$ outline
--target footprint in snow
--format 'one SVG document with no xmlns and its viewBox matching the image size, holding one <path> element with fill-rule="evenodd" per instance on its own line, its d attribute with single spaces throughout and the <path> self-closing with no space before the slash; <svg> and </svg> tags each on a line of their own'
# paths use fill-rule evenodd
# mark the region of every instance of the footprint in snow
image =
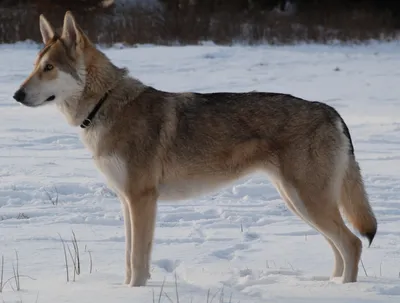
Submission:
<svg viewBox="0 0 400 303">
<path fill-rule="evenodd" d="M 163 269 L 167 272 L 170 273 L 174 272 L 176 268 L 180 265 L 180 261 L 175 261 L 168 259 L 162 259 L 154 261 L 153 260 L 153 264 Z"/>
</svg>

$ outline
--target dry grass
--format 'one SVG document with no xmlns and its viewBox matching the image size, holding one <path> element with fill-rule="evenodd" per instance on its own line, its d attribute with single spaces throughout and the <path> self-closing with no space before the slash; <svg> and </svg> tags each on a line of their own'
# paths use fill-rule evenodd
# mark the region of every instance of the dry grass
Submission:
<svg viewBox="0 0 400 303">
<path fill-rule="evenodd" d="M 152 289 L 152 302 L 155 303 L 159 303 L 164 302 L 164 298 L 168 300 L 169 303 L 178 303 L 182 302 L 180 299 L 178 285 L 177 277 L 176 272 L 174 276 L 175 288 L 175 298 L 173 298 L 167 294 L 164 290 L 165 282 L 165 278 L 160 288 L 158 295 L 156 295 L 154 289 Z M 224 287 L 222 287 L 222 288 L 218 290 L 217 290 L 213 295 L 210 289 L 208 290 L 205 303 L 232 303 L 234 302 L 231 293 L 228 300 L 225 296 Z M 194 302 L 193 301 L 193 297 L 190 301 L 190 303 Z M 184 303 L 189 303 L 189 301 L 185 301 Z"/>
<path fill-rule="evenodd" d="M 1 259 L 0 276 L 0 294 L 3 290 L 4 284 L 4 256 L 2 255 Z"/>
<path fill-rule="evenodd" d="M 64 264 L 66 272 L 66 282 L 70 282 L 70 272 L 68 258 L 68 253 L 73 266 L 72 277 L 72 282 L 76 282 L 76 276 L 81 275 L 81 259 L 79 247 L 75 232 L 72 229 L 72 236 L 71 240 L 72 246 L 72 250 L 68 243 L 62 238 L 60 234 L 59 235 L 60 240 L 62 244 L 63 250 L 64 260 Z M 89 272 L 92 273 L 93 264 L 91 252 L 89 250 Z M 85 249 L 86 252 L 86 246 Z"/>
<path fill-rule="evenodd" d="M 12 267 L 13 275 L 6 280 L 4 280 L 5 260 L 4 256 L 1 257 L 0 272 L 0 293 L 2 293 L 6 285 L 9 284 L 13 291 L 21 291 L 21 278 L 28 278 L 32 280 L 36 280 L 35 279 L 29 276 L 20 274 L 19 259 L 18 253 L 16 250 L 15 252 L 16 260 L 15 258 L 16 264 L 12 263 Z M 13 286 L 12 281 L 14 281 L 14 285 Z"/>
<path fill-rule="evenodd" d="M 48 200 L 52 205 L 57 206 L 59 202 L 59 195 L 58 190 L 56 186 L 53 186 L 53 187 L 52 191 L 44 189 L 46 195 Z"/>
<path fill-rule="evenodd" d="M 66 244 L 60 234 L 59 235 L 60 239 L 63 246 L 64 258 L 66 273 L 66 282 L 69 282 L 70 281 L 69 274 L 69 270 L 68 259 L 67 255 Z"/>
</svg>

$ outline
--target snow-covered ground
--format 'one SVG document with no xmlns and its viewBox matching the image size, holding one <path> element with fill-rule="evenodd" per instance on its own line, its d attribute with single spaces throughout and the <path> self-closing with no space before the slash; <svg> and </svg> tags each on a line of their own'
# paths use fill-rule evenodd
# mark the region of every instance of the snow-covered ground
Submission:
<svg viewBox="0 0 400 303">
<path fill-rule="evenodd" d="M 80 130 L 69 127 L 55 107 L 32 109 L 20 106 L 11 98 L 14 91 L 30 72 L 38 47 L 25 44 L 0 46 L 0 255 L 4 255 L 4 280 L 12 277 L 18 251 L 21 291 L 15 291 L 15 280 L 8 281 L 0 295 L 0 301 L 30 303 L 97 302 L 140 303 L 153 302 L 153 291 L 157 298 L 165 278 L 162 302 L 176 301 L 174 279 L 176 273 L 180 302 L 207 303 L 207 291 L 214 302 L 316 303 L 323 302 L 400 302 L 400 45 L 391 43 L 352 47 L 306 45 L 293 47 L 219 47 L 210 45 L 183 47 L 157 47 L 145 46 L 129 49 L 112 48 L 104 51 L 117 65 L 129 67 L 131 74 L 160 89 L 175 91 L 195 90 L 199 92 L 260 90 L 290 93 L 304 98 L 324 101 L 338 109 L 349 126 L 372 205 L 379 221 L 379 230 L 372 246 L 368 248 L 365 239 L 362 257 L 365 270 L 360 266 L 359 282 L 345 285 L 330 282 L 328 278 L 333 267 L 333 254 L 324 239 L 289 211 L 267 179 L 257 175 L 248 177 L 217 193 L 182 203 L 160 203 L 159 208 L 151 270 L 152 277 L 146 288 L 132 288 L 122 285 L 124 277 L 124 235 L 120 204 L 104 183 L 104 179 L 95 168 L 90 155 L 83 147 L 77 134 Z M 72 249 L 72 229 L 76 235 L 80 249 L 82 272 L 74 282 L 66 283 L 62 237 Z M 72 279 L 72 261 L 67 251 Z M 92 257 L 92 270 L 90 274 L 90 253 Z M 220 301 L 222 289 L 225 299 Z"/>
</svg>

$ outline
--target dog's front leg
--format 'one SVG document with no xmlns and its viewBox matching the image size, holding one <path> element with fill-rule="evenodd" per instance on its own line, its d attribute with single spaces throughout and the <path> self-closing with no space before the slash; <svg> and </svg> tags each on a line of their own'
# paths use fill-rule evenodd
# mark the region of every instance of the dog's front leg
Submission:
<svg viewBox="0 0 400 303">
<path fill-rule="evenodd" d="M 125 279 L 124 283 L 129 284 L 131 280 L 132 276 L 131 254 L 132 246 L 132 225 L 130 213 L 130 206 L 127 199 L 126 200 L 123 196 L 119 195 L 119 198 L 121 202 L 124 220 L 125 234 Z"/>
<path fill-rule="evenodd" d="M 147 190 L 139 194 L 134 194 L 130 196 L 129 201 L 130 213 L 132 225 L 132 240 L 133 238 L 131 249 L 131 267 L 132 275 L 130 283 L 130 286 L 145 286 L 149 277 L 151 254 L 154 232 L 158 194 L 156 190 L 152 189 L 153 190 Z"/>
</svg>

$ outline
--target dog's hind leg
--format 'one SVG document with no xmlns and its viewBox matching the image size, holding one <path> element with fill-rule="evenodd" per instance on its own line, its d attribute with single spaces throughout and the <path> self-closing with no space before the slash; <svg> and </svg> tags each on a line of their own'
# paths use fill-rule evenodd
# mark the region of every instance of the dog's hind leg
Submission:
<svg viewBox="0 0 400 303">
<path fill-rule="evenodd" d="M 276 188 L 283 199 L 286 203 L 290 210 L 300 218 L 322 234 L 329 244 L 333 251 L 334 255 L 334 269 L 331 278 L 340 277 L 342 276 L 344 268 L 344 264 L 343 259 L 339 251 L 335 245 L 322 231 L 318 230 L 318 227 L 311 221 L 306 218 L 308 217 L 303 216 L 301 212 L 297 210 L 295 206 L 292 202 L 289 193 L 284 189 L 291 186 L 285 186 L 279 181 L 274 180 L 274 183 Z M 299 198 L 297 197 L 291 197 L 294 198 Z M 294 193 L 291 194 L 294 195 Z"/>
<path fill-rule="evenodd" d="M 299 190 L 287 183 L 282 185 L 291 202 L 293 207 L 300 213 L 302 217 L 323 234 L 326 238 L 330 239 L 333 244 L 341 254 L 344 264 L 342 279 L 342 283 L 357 282 L 358 264 L 360 259 L 362 247 L 360 239 L 353 234 L 346 226 L 341 216 L 336 199 L 330 194 L 331 190 L 329 188 L 322 192 L 315 191 L 304 186 Z M 335 269 L 334 275 L 340 270 L 340 266 Z"/>
<path fill-rule="evenodd" d="M 129 200 L 130 214 L 132 225 L 132 230 L 131 257 L 131 268 L 132 274 L 130 284 L 130 286 L 145 286 L 149 277 L 151 253 L 155 226 L 157 203 L 158 194 L 155 188 L 137 193 L 129 193 Z"/>
</svg>

